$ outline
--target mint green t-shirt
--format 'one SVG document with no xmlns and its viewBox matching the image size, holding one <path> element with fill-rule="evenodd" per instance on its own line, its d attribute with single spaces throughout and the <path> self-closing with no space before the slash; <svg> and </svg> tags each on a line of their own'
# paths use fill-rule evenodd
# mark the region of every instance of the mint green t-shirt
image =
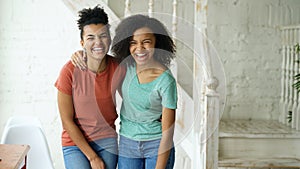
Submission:
<svg viewBox="0 0 300 169">
<path fill-rule="evenodd" d="M 121 108 L 120 119 L 121 117 L 120 133 L 121 135 L 134 140 L 141 141 L 145 141 L 157 139 L 161 138 L 162 134 L 161 122 L 162 108 L 165 107 L 171 109 L 177 109 L 177 92 L 176 81 L 169 70 L 164 71 L 161 75 L 151 82 L 140 84 L 136 72 L 136 66 L 134 65 L 132 66 L 128 66 L 125 78 L 122 85 L 122 90 L 123 102 Z"/>
</svg>

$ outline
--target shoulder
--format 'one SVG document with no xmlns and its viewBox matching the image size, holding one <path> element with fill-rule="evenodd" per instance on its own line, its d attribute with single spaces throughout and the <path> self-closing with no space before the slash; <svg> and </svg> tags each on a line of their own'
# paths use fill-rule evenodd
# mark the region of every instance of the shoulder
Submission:
<svg viewBox="0 0 300 169">
<path fill-rule="evenodd" d="M 171 71 L 169 70 L 171 69 L 167 69 L 163 72 L 162 76 L 164 76 L 163 80 L 164 79 L 166 81 L 173 82 L 171 83 L 176 82 L 176 80 L 173 75 Z"/>
<path fill-rule="evenodd" d="M 68 61 L 62 68 L 61 72 L 64 73 L 62 72 L 66 73 L 69 72 L 67 73 L 72 73 L 73 72 L 75 67 L 72 63 L 71 61 Z"/>
<path fill-rule="evenodd" d="M 56 81 L 55 84 L 56 88 L 60 91 L 66 94 L 71 95 L 72 95 L 72 86 L 73 76 L 74 68 L 75 68 L 71 62 L 72 61 L 68 61 L 62 68 L 60 72 L 59 76 Z"/>
<path fill-rule="evenodd" d="M 159 84 L 162 90 L 166 90 L 164 89 L 171 87 L 172 85 L 172 89 L 174 86 L 176 89 L 177 84 L 176 80 L 169 69 L 168 69 L 164 71 L 161 75 L 160 79 Z"/>
</svg>

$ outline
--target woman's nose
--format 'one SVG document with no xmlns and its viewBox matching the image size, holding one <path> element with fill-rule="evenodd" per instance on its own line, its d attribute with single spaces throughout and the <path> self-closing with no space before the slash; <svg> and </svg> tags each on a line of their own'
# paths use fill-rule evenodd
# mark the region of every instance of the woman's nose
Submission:
<svg viewBox="0 0 300 169">
<path fill-rule="evenodd" d="M 143 43 L 138 43 L 137 45 L 137 49 L 144 49 L 144 47 Z"/>
<path fill-rule="evenodd" d="M 100 37 L 96 37 L 95 42 L 97 44 L 101 44 L 102 43 L 102 39 Z"/>
</svg>

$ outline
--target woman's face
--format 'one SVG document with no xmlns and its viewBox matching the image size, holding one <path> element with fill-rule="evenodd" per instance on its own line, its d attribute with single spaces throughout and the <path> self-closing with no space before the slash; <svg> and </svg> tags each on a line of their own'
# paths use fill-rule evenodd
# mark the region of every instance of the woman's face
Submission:
<svg viewBox="0 0 300 169">
<path fill-rule="evenodd" d="M 100 61 L 104 58 L 107 53 L 108 52 L 111 41 L 110 35 L 107 28 L 104 24 L 92 24 L 84 26 L 83 31 L 83 41 L 81 41 L 81 43 L 83 47 L 87 54 L 88 59 L 92 59 Z"/>
<path fill-rule="evenodd" d="M 137 29 L 133 34 L 132 40 L 130 41 L 130 45 L 129 49 L 131 54 L 135 61 L 137 65 L 142 66 L 148 65 L 152 63 L 154 60 L 153 55 L 155 48 L 156 39 L 151 29 L 150 29 L 146 27 L 142 27 L 144 28 Z"/>
</svg>

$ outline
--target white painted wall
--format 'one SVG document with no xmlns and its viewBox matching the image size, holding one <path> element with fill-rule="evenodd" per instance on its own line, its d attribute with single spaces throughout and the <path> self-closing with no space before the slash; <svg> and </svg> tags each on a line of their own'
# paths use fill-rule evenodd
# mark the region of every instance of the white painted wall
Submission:
<svg viewBox="0 0 300 169">
<path fill-rule="evenodd" d="M 70 57 L 72 52 L 79 48 L 79 33 L 74 16 L 60 0 L 1 0 L 0 3 L 0 82 L 0 135 L 2 135 L 4 125 L 9 117 L 15 115 L 30 115 L 39 117 L 43 125 L 46 136 L 48 140 L 52 157 L 56 169 L 63 169 L 63 163 L 60 140 L 61 126 L 56 100 L 56 90 L 54 83 L 62 66 Z"/>
<path fill-rule="evenodd" d="M 227 0 L 223 1 L 215 0 L 208 0 L 208 35 L 218 51 L 221 59 L 224 65 L 227 83 L 227 101 L 224 113 L 222 118 L 245 119 L 278 119 L 279 111 L 280 89 L 281 81 L 280 83 L 281 74 L 280 33 L 279 28 L 281 25 L 300 24 L 300 0 Z"/>
</svg>

